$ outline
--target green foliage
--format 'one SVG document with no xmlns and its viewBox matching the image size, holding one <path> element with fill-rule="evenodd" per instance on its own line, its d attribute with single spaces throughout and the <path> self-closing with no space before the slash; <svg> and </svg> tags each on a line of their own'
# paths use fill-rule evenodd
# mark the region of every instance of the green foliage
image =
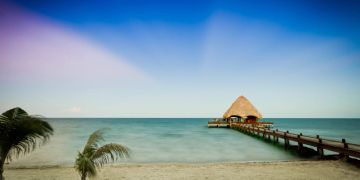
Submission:
<svg viewBox="0 0 360 180">
<path fill-rule="evenodd" d="M 10 162 L 14 156 L 17 157 L 21 154 L 25 154 L 31 152 L 37 147 L 41 145 L 46 142 L 53 133 L 53 130 L 51 126 L 39 116 L 34 116 L 28 115 L 26 111 L 18 107 L 9 110 L 0 115 L 0 141 L 1 157 L 4 158 L 3 155 L 6 155 L 6 151 L 8 153 L 6 157 Z"/>
<path fill-rule="evenodd" d="M 10 161 L 14 158 L 18 158 L 20 154 L 25 154 L 29 153 L 47 141 L 53 133 L 53 129 L 48 122 L 44 121 L 44 117 L 30 115 L 25 111 L 18 107 L 16 107 L 7 111 L 0 115 L 0 179 L 2 178 L 3 166 L 5 160 Z"/>
<path fill-rule="evenodd" d="M 96 169 L 102 167 L 104 164 L 115 161 L 121 158 L 125 158 L 129 157 L 129 149 L 124 146 L 117 144 L 112 143 L 104 145 L 100 147 L 99 143 L 104 141 L 103 135 L 104 133 L 104 129 L 100 129 L 102 130 L 98 130 L 91 134 L 82 152 L 79 152 L 75 162 L 75 168 L 79 173 L 84 180 L 87 176 L 91 177 L 96 176 Z"/>
</svg>

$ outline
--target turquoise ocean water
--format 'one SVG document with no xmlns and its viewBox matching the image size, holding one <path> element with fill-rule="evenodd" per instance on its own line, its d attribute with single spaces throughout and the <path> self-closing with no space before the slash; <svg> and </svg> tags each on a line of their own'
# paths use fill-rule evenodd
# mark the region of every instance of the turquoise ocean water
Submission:
<svg viewBox="0 0 360 180">
<path fill-rule="evenodd" d="M 94 131 L 100 128 L 107 128 L 105 136 L 106 143 L 110 142 L 123 144 L 131 149 L 132 158 L 122 162 L 133 163 L 161 163 L 174 162 L 185 163 L 189 162 L 194 163 L 221 162 L 256 161 L 267 161 L 290 160 L 301 159 L 296 154 L 284 150 L 283 147 L 274 145 L 230 129 L 220 128 L 207 128 L 207 121 L 212 120 L 208 118 L 81 118 L 54 118 L 48 120 L 55 129 L 55 134 L 48 143 L 32 153 L 12 162 L 11 165 L 17 166 L 36 165 L 72 165 L 77 154 L 83 147 L 89 135 Z M 288 130 L 292 132 L 302 133 L 306 135 L 320 135 L 321 137 L 333 139 L 346 138 L 347 141 L 360 144 L 360 119 L 290 119 L 263 119 L 263 121 L 270 121 L 275 123 L 275 129 L 284 130 Z"/>
</svg>

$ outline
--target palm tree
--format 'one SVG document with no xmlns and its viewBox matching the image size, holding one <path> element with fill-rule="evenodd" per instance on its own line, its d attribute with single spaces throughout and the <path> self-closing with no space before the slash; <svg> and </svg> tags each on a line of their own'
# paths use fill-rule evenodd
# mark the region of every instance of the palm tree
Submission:
<svg viewBox="0 0 360 180">
<path fill-rule="evenodd" d="M 114 161 L 120 158 L 125 158 L 129 157 L 129 152 L 128 148 L 119 144 L 110 143 L 99 147 L 99 142 L 104 141 L 103 134 L 105 129 L 100 129 L 91 134 L 82 152 L 79 152 L 75 162 L 75 168 L 79 173 L 81 177 L 81 180 L 85 180 L 87 176 L 91 177 L 96 176 L 97 171 L 96 168 L 100 168 L 105 164 L 111 162 L 109 161 Z"/>
<path fill-rule="evenodd" d="M 53 133 L 53 129 L 48 122 L 44 121 L 42 117 L 38 116 L 28 115 L 28 113 L 22 109 L 18 107 L 16 107 L 5 112 L 0 115 L 0 180 L 4 180 L 3 174 L 4 168 L 3 169 L 5 160 L 11 161 L 14 157 L 17 158 L 21 154 L 26 154 L 32 151 L 37 147 L 41 145 L 46 142 Z"/>
</svg>

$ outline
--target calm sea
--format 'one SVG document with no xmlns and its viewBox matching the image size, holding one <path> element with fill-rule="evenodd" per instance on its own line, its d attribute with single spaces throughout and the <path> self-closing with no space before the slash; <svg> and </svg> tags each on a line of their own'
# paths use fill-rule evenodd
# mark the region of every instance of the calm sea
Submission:
<svg viewBox="0 0 360 180">
<path fill-rule="evenodd" d="M 65 119 L 59 118 L 48 120 L 55 129 L 55 134 L 48 143 L 32 153 L 12 162 L 11 165 L 72 165 L 78 152 L 81 151 L 89 135 L 94 131 L 101 128 L 108 128 L 105 135 L 106 143 L 119 143 L 126 146 L 131 149 L 132 158 L 122 162 L 133 163 L 168 162 L 191 162 L 195 163 L 214 162 L 262 161 L 272 161 L 301 159 L 296 154 L 283 150 L 283 147 L 274 145 L 230 129 L 216 128 L 207 128 L 207 122 L 210 118 L 91 118 L 87 119 L 69 118 Z M 360 143 L 360 119 L 308 119 L 263 119 L 263 121 L 272 121 L 279 130 L 287 130 L 308 135 L 319 135 L 325 138 L 329 138 L 333 139 L 344 138 L 348 141 L 354 143 Z"/>
</svg>

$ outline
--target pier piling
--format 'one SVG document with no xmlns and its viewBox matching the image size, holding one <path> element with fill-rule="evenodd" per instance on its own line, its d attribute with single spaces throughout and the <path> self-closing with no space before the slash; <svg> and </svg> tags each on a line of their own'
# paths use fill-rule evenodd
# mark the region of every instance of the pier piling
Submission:
<svg viewBox="0 0 360 180">
<path fill-rule="evenodd" d="M 343 142 L 344 149 L 348 149 L 348 145 L 345 139 L 342 139 L 342 144 Z M 349 156 L 343 153 L 340 153 L 340 155 L 346 159 L 348 159 Z"/>
<path fill-rule="evenodd" d="M 297 134 L 298 142 L 298 151 L 301 151 L 303 148 L 303 143 L 301 142 L 301 138 L 302 134 L 301 132 L 298 136 Z"/>
<path fill-rule="evenodd" d="M 322 139 L 320 139 L 319 135 L 316 135 L 317 140 L 318 138 L 318 143 L 317 150 L 318 154 L 320 157 L 321 159 L 324 155 L 324 152 L 322 146 Z"/>
</svg>

